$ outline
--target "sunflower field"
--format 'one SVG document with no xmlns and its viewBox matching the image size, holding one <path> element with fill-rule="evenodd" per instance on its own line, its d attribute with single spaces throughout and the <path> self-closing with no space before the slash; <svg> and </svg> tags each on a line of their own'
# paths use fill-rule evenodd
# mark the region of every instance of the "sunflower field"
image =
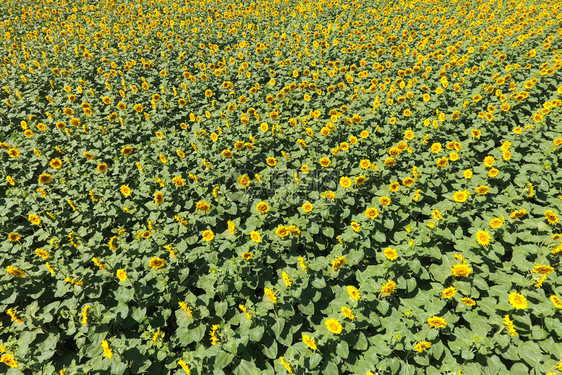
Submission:
<svg viewBox="0 0 562 375">
<path fill-rule="evenodd" d="M 562 180 L 562 2 L 554 0 L 262 0 L 242 2 L 177 0 L 3 0 L 0 9 L 0 374 L 363 374 L 562 374 L 562 359 Z"/>
</svg>

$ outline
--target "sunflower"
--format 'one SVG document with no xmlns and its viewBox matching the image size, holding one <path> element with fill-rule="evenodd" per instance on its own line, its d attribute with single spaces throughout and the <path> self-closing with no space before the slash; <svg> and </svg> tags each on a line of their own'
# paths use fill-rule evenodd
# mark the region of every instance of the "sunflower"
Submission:
<svg viewBox="0 0 562 375">
<path fill-rule="evenodd" d="M 242 175 L 240 176 L 239 176 L 237 181 L 239 185 L 245 188 L 246 187 L 250 184 L 250 178 L 246 175 Z"/>
<path fill-rule="evenodd" d="M 260 243 L 261 241 L 261 236 L 259 232 L 255 231 L 251 231 L 250 238 L 251 236 L 252 241 L 256 243 Z"/>
<path fill-rule="evenodd" d="M 14 242 L 16 242 L 20 240 L 21 239 L 21 235 L 17 233 L 11 232 L 8 235 L 8 237 L 9 241 Z"/>
<path fill-rule="evenodd" d="M 332 269 L 337 270 L 342 267 L 346 262 L 346 258 L 343 256 L 339 256 L 341 257 L 338 257 L 332 261 Z"/>
<path fill-rule="evenodd" d="M 455 295 L 457 291 L 455 287 L 451 286 L 443 290 L 442 293 L 443 298 L 448 299 L 452 298 Z"/>
<path fill-rule="evenodd" d="M 489 177 L 495 178 L 498 175 L 499 171 L 497 168 L 491 168 L 488 173 Z"/>
<path fill-rule="evenodd" d="M 274 291 L 271 289 L 266 287 L 265 289 L 264 287 L 264 293 L 275 305 L 277 302 L 277 298 Z"/>
<path fill-rule="evenodd" d="M 42 249 L 39 248 L 35 250 L 35 252 L 36 254 L 43 259 L 48 259 L 50 256 L 50 254 L 46 251 Z"/>
<path fill-rule="evenodd" d="M 344 188 L 349 188 L 351 186 L 352 182 L 350 178 L 346 176 L 344 176 L 340 178 L 339 184 Z"/>
<path fill-rule="evenodd" d="M 468 277 L 472 271 L 470 267 L 463 263 L 464 264 L 458 264 L 454 265 L 451 269 L 453 276 L 458 277 Z"/>
<path fill-rule="evenodd" d="M 447 323 L 444 318 L 435 316 L 432 317 L 428 319 L 428 324 L 433 327 L 438 328 L 442 328 L 446 326 L 447 324 Z"/>
<path fill-rule="evenodd" d="M 379 212 L 376 208 L 370 207 L 365 210 L 365 214 L 368 218 L 373 219 L 374 219 L 379 216 Z"/>
<path fill-rule="evenodd" d="M 182 177 L 178 176 L 177 176 L 173 178 L 172 181 L 177 187 L 181 187 L 185 186 L 185 181 Z"/>
<path fill-rule="evenodd" d="M 443 218 L 441 214 L 438 210 L 434 209 L 433 211 L 432 209 L 432 216 L 435 220 L 440 221 L 443 219 Z"/>
<path fill-rule="evenodd" d="M 526 309 L 528 304 L 526 298 L 522 295 L 516 292 L 513 292 L 509 294 L 508 299 L 510 304 L 516 309 Z"/>
<path fill-rule="evenodd" d="M 389 206 L 391 203 L 391 198 L 384 196 L 379 199 L 380 204 L 381 204 L 385 206 Z"/>
<path fill-rule="evenodd" d="M 161 205 L 163 203 L 163 199 L 164 199 L 163 193 L 159 192 L 156 192 L 154 196 L 154 200 L 156 205 Z"/>
<path fill-rule="evenodd" d="M 551 273 L 554 272 L 554 268 L 552 266 L 542 265 L 535 265 L 533 268 L 533 272 L 536 273 L 538 273 L 542 275 L 546 275 Z"/>
<path fill-rule="evenodd" d="M 204 230 L 202 234 L 203 239 L 208 242 L 212 241 L 215 237 L 215 235 L 212 230 Z"/>
<path fill-rule="evenodd" d="M 549 224 L 556 224 L 559 222 L 559 218 L 557 214 L 551 210 L 548 210 L 544 212 L 544 216 L 546 220 L 547 220 Z"/>
<path fill-rule="evenodd" d="M 486 156 L 484 159 L 484 165 L 489 168 L 491 168 L 493 165 L 495 161 L 495 158 L 492 156 Z"/>
<path fill-rule="evenodd" d="M 127 279 L 127 275 L 126 271 L 122 269 L 118 269 L 116 272 L 116 275 L 118 279 L 122 282 L 126 281 Z"/>
<path fill-rule="evenodd" d="M 396 159 L 393 157 L 389 157 L 387 158 L 386 158 L 384 162 L 385 166 L 392 166 L 392 165 L 396 164 Z"/>
<path fill-rule="evenodd" d="M 317 346 L 315 341 L 313 338 L 306 334 L 302 334 L 302 340 L 308 347 L 314 351 L 318 350 L 317 349 Z"/>
<path fill-rule="evenodd" d="M 469 192 L 465 190 L 466 191 L 459 191 L 454 194 L 453 197 L 454 200 L 459 203 L 462 203 L 466 201 L 470 194 Z"/>
<path fill-rule="evenodd" d="M 557 308 L 562 308 L 562 301 L 559 297 L 555 295 L 551 295 L 550 298 L 551 301 L 553 305 Z"/>
<path fill-rule="evenodd" d="M 432 344 L 431 342 L 423 341 L 421 341 L 413 346 L 413 349 L 419 353 L 420 353 L 430 348 Z"/>
<path fill-rule="evenodd" d="M 269 204 L 265 202 L 259 202 L 256 207 L 257 211 L 263 214 L 264 213 L 268 212 L 270 208 Z"/>
<path fill-rule="evenodd" d="M 241 254 L 241 257 L 245 260 L 249 260 L 253 258 L 253 254 L 248 252 L 245 252 Z"/>
<path fill-rule="evenodd" d="M 133 148 L 129 146 L 128 146 L 121 148 L 121 153 L 124 155 L 128 155 L 132 154 L 133 150 Z"/>
<path fill-rule="evenodd" d="M 308 201 L 302 205 L 302 207 L 303 211 L 307 213 L 312 211 L 313 207 L 314 207 L 313 204 Z"/>
<path fill-rule="evenodd" d="M 148 265 L 152 268 L 157 269 L 162 268 L 165 264 L 165 260 L 161 258 L 157 257 L 151 258 Z"/>
<path fill-rule="evenodd" d="M 106 163 L 103 163 L 99 164 L 96 168 L 98 172 L 103 173 L 108 169 L 108 165 Z"/>
<path fill-rule="evenodd" d="M 51 175 L 47 173 L 44 173 L 40 175 L 38 181 L 41 184 L 48 184 L 51 182 L 52 178 L 52 176 Z"/>
<path fill-rule="evenodd" d="M 288 228 L 288 227 L 281 225 L 275 230 L 276 235 L 280 237 L 284 237 L 288 236 L 290 232 Z"/>
<path fill-rule="evenodd" d="M 331 164 L 331 160 L 329 158 L 325 157 L 319 160 L 319 164 L 323 167 L 325 168 L 329 166 Z"/>
<path fill-rule="evenodd" d="M 327 320 L 326 320 L 325 324 L 328 330 L 333 333 L 336 334 L 340 334 L 342 331 L 342 327 L 341 323 L 338 320 L 331 318 Z"/>
<path fill-rule="evenodd" d="M 409 177 L 408 177 L 406 178 L 402 181 L 402 183 L 403 185 L 408 187 L 412 185 L 413 183 L 414 185 L 415 180 L 413 178 Z"/>
<path fill-rule="evenodd" d="M 493 218 L 490 222 L 489 224 L 492 229 L 496 229 L 501 227 L 503 224 L 505 219 L 502 215 L 500 218 Z"/>
<path fill-rule="evenodd" d="M 489 192 L 490 188 L 486 186 L 478 186 L 476 189 L 476 193 L 480 195 L 485 195 Z"/>
<path fill-rule="evenodd" d="M 517 210 L 511 213 L 510 217 L 513 219 L 521 218 L 527 214 L 527 211 L 524 209 L 520 210 Z"/>
<path fill-rule="evenodd" d="M 30 222 L 35 225 L 39 225 L 41 224 L 41 220 L 39 216 L 35 214 L 29 214 L 28 217 L 29 222 Z"/>
<path fill-rule="evenodd" d="M 130 196 L 131 192 L 131 188 L 126 185 L 122 185 L 120 188 L 121 193 L 126 197 Z"/>
<path fill-rule="evenodd" d="M 396 260 L 398 257 L 397 251 L 394 249 L 390 247 L 388 247 L 384 249 L 383 253 L 386 258 L 390 260 Z"/>
<path fill-rule="evenodd" d="M 442 167 L 446 166 L 448 164 L 448 160 L 447 157 L 443 157 L 438 160 L 436 164 L 438 165 L 436 166 Z"/>
<path fill-rule="evenodd" d="M 347 318 L 351 320 L 353 320 L 355 319 L 355 315 L 353 313 L 351 309 L 345 306 L 342 306 L 341 310 L 345 318 Z"/>
<path fill-rule="evenodd" d="M 207 212 L 210 211 L 210 207 L 209 203 L 205 202 L 206 201 L 198 201 L 196 205 L 196 209 L 203 212 Z"/>
<path fill-rule="evenodd" d="M 383 296 L 387 296 L 391 295 L 396 288 L 397 285 L 395 281 L 390 280 L 381 286 L 381 293 Z"/>
<path fill-rule="evenodd" d="M 363 169 L 368 169 L 371 165 L 371 164 L 370 160 L 366 159 L 364 159 L 360 161 L 360 167 Z"/>
<path fill-rule="evenodd" d="M 272 167 L 276 165 L 277 163 L 277 159 L 274 157 L 269 157 L 266 159 L 266 163 L 270 166 Z"/>
<path fill-rule="evenodd" d="M 479 244 L 485 246 L 489 245 L 491 238 L 489 234 L 485 231 L 478 231 L 475 235 L 476 238 Z"/>
<path fill-rule="evenodd" d="M 360 300 L 361 296 L 360 292 L 353 286 L 348 286 L 347 289 L 347 291 L 351 299 L 358 301 Z"/>
<path fill-rule="evenodd" d="M 7 273 L 19 278 L 23 278 L 25 275 L 24 271 L 15 266 L 7 266 L 6 269 Z"/>
<path fill-rule="evenodd" d="M 18 158 L 20 155 L 20 151 L 14 148 L 10 148 L 8 151 L 8 153 L 9 157 L 16 158 Z"/>
</svg>

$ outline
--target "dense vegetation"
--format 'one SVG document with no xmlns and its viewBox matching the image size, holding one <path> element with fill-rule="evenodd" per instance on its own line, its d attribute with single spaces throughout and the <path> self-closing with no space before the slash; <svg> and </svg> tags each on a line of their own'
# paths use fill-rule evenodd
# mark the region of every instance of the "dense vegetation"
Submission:
<svg viewBox="0 0 562 375">
<path fill-rule="evenodd" d="M 562 280 L 559 276 L 562 252 L 562 114 L 561 57 L 562 1 L 455 1 L 421 0 L 202 2 L 173 0 L 97 1 L 7 0 L 0 5 L 0 372 L 10 374 L 171 374 L 445 374 L 556 374 L 562 371 Z"/>
</svg>

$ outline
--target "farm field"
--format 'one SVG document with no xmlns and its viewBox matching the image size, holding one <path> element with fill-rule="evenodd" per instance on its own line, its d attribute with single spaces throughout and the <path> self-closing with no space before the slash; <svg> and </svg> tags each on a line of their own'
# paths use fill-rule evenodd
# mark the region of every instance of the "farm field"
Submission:
<svg viewBox="0 0 562 375">
<path fill-rule="evenodd" d="M 562 374 L 562 221 L 562 1 L 510 0 L 221 1 L 139 0 L 127 1 L 1 0 L 0 6 L 0 374 L 19 374 L 322 374 Z"/>
</svg>

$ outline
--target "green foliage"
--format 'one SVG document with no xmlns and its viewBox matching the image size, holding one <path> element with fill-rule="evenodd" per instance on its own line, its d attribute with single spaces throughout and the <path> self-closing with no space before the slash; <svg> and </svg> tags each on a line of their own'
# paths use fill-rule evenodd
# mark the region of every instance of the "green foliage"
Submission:
<svg viewBox="0 0 562 375">
<path fill-rule="evenodd" d="M 562 191 L 561 156 L 562 106 L 559 9 L 553 4 L 537 2 L 443 2 L 421 1 L 202 3 L 170 0 L 83 2 L 12 0 L 1 2 L 0 139 L 0 372 L 10 374 L 273 374 L 280 373 L 311 374 L 544 374 L 562 370 L 560 278 Z"/>
</svg>

